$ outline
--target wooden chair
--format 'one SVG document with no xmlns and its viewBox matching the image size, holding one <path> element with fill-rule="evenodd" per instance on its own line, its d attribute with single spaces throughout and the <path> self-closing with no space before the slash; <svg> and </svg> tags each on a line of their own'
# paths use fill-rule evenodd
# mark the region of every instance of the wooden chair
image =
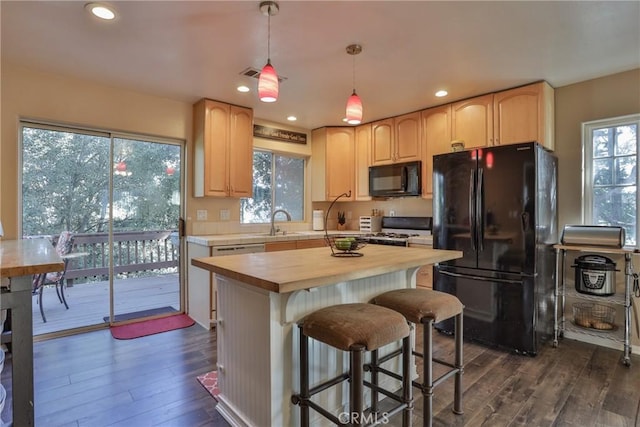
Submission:
<svg viewBox="0 0 640 427">
<path fill-rule="evenodd" d="M 67 231 L 63 231 L 57 240 L 55 247 L 56 252 L 64 259 L 64 267 L 63 271 L 46 273 L 33 276 L 33 295 L 38 295 L 38 302 L 43 322 L 47 322 L 44 312 L 42 301 L 43 290 L 45 286 L 54 284 L 59 301 L 65 305 L 66 309 L 69 309 L 64 293 L 64 280 L 69 260 L 68 255 L 70 254 L 73 247 L 74 238 L 73 234 Z"/>
</svg>

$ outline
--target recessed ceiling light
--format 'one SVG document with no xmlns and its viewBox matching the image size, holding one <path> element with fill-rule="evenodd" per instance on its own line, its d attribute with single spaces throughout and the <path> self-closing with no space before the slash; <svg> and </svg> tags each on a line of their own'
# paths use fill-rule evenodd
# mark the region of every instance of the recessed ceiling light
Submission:
<svg viewBox="0 0 640 427">
<path fill-rule="evenodd" d="M 297 119 L 297 117 L 292 115 L 290 116 L 288 116 L 287 119 L 289 121 L 296 121 Z"/>
<path fill-rule="evenodd" d="M 241 85 L 237 87 L 237 91 L 245 93 L 250 91 L 250 88 L 244 85 Z"/>
<path fill-rule="evenodd" d="M 437 97 L 443 97 L 448 95 L 448 92 L 445 90 L 440 90 L 435 93 L 436 98 Z"/>
<path fill-rule="evenodd" d="M 101 19 L 106 20 L 111 20 L 115 19 L 116 14 L 112 7 L 105 4 L 99 3 L 88 3 L 85 5 L 85 9 L 91 12 L 95 16 Z"/>
</svg>

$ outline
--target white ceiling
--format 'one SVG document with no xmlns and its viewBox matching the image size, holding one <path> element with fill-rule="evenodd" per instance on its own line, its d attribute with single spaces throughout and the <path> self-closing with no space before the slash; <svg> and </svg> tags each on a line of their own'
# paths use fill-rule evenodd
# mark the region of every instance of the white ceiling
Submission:
<svg viewBox="0 0 640 427">
<path fill-rule="evenodd" d="M 113 22 L 99 22 L 84 10 L 84 1 L 1 1 L 1 59 L 41 69 L 192 103 L 203 97 L 254 108 L 254 117 L 282 123 L 290 113 L 299 117 L 295 126 L 310 129 L 326 125 L 341 125 L 346 101 L 352 90 L 353 60 L 344 50 L 348 44 L 360 43 L 364 51 L 355 58 L 356 88 L 364 103 L 364 121 L 367 122 L 543 79 L 556 87 L 640 67 L 640 1 L 514 2 L 280 1 L 280 13 L 271 18 L 271 60 L 278 74 L 287 78 L 280 86 L 279 101 L 268 105 L 257 100 L 257 80 L 239 74 L 248 67 L 261 69 L 267 58 L 267 17 L 261 14 L 258 1 L 111 1 L 119 16 Z M 253 89 L 248 95 L 237 92 L 235 88 L 243 82 Z M 433 96 L 437 89 L 447 89 L 450 95 L 443 99 Z"/>
</svg>

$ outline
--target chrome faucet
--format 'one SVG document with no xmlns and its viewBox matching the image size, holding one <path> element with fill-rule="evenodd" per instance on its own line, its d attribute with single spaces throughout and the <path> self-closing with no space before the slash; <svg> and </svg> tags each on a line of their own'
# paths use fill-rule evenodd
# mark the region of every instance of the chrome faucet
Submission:
<svg viewBox="0 0 640 427">
<path fill-rule="evenodd" d="M 276 234 L 276 230 L 274 224 L 274 219 L 276 214 L 280 212 L 285 214 L 287 219 L 287 221 L 291 221 L 291 216 L 286 210 L 282 209 L 277 209 L 272 212 L 271 217 L 271 223 L 270 236 L 275 236 Z"/>
</svg>

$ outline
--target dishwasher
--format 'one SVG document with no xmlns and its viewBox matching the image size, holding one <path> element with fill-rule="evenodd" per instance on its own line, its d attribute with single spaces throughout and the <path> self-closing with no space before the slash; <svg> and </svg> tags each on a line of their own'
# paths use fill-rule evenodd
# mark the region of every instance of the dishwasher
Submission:
<svg viewBox="0 0 640 427">
<path fill-rule="evenodd" d="M 187 248 L 189 261 L 188 268 L 188 312 L 189 316 L 202 326 L 209 329 L 215 326 L 217 317 L 217 289 L 215 275 L 204 269 L 191 265 L 191 259 L 196 258 L 254 253 L 266 251 L 264 243 L 256 244 L 242 244 L 211 246 L 206 246 L 199 244 L 189 243 Z"/>
</svg>

